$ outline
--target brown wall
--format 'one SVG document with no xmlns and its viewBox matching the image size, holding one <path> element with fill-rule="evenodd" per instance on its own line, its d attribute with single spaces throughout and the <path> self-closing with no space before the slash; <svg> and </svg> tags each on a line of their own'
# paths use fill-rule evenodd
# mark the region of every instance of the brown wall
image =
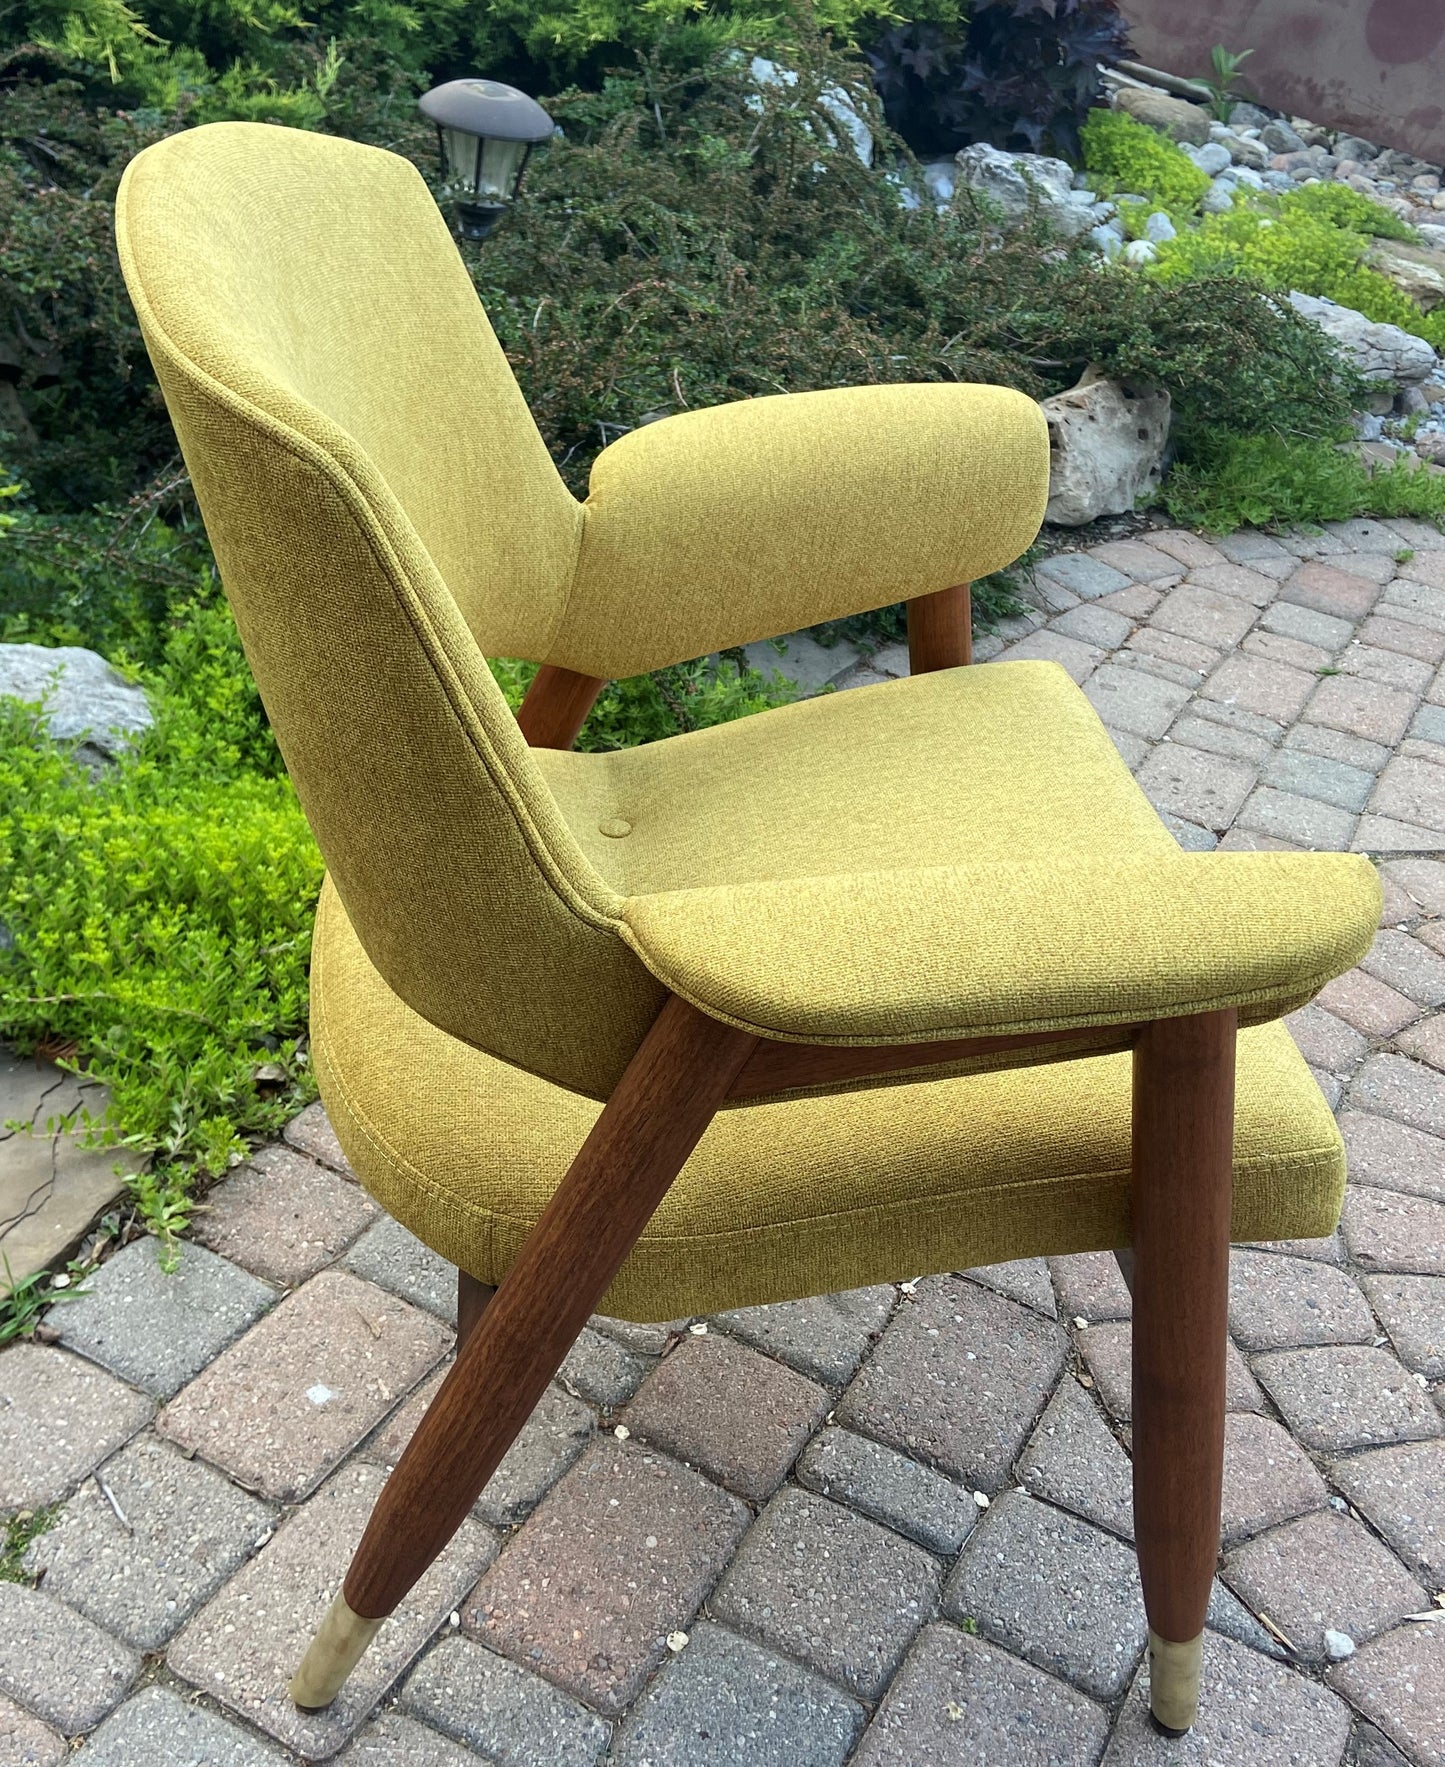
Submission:
<svg viewBox="0 0 1445 1767">
<path fill-rule="evenodd" d="M 1202 0 L 1122 0 L 1131 24 L 1137 60 L 1192 79 L 1207 71 L 1213 46 L 1221 42 L 1231 51 L 1254 50 L 1243 70 L 1249 94 L 1270 106 L 1413 153 L 1437 165 L 1445 162 L 1445 0 Z"/>
</svg>

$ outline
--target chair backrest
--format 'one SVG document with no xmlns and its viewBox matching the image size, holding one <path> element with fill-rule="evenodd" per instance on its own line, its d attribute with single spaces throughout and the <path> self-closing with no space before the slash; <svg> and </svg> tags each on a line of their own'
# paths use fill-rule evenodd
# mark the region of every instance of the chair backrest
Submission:
<svg viewBox="0 0 1445 1767">
<path fill-rule="evenodd" d="M 555 807 L 481 651 L 541 658 L 562 613 L 580 539 L 582 512 L 558 477 L 435 204 L 416 170 L 402 158 L 349 142 L 265 125 L 216 124 L 166 138 L 130 163 L 116 203 L 121 263 L 195 488 L 244 644 L 288 768 L 348 915 L 374 964 L 401 998 L 443 1030 L 577 1091 L 606 1096 L 659 1006 L 663 992 L 617 937 L 617 898 L 588 864 Z"/>
</svg>

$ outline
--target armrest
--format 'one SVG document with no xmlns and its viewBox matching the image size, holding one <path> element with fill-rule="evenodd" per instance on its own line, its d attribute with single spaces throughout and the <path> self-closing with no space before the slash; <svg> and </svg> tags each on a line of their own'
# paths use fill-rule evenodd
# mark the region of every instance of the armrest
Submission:
<svg viewBox="0 0 1445 1767">
<path fill-rule="evenodd" d="M 671 990 L 714 1017 L 770 1038 L 823 1045 L 902 1044 L 1135 1023 L 1235 1006 L 1244 1026 L 1293 1011 L 1366 954 L 1378 924 L 1383 894 L 1372 864 L 1361 856 L 1315 854 L 1179 854 L 1137 859 L 1107 857 L 805 878 L 632 897 L 623 906 L 624 935 L 647 968 Z"/>
<path fill-rule="evenodd" d="M 594 462 L 577 566 L 567 607 L 544 661 L 589 675 L 619 677 L 939 590 L 999 569 L 1028 547 L 1042 519 L 1048 488 L 1048 433 L 1036 402 L 1001 387 L 926 384 L 855 388 L 754 399 L 683 414 L 642 427 L 605 449 Z"/>
</svg>

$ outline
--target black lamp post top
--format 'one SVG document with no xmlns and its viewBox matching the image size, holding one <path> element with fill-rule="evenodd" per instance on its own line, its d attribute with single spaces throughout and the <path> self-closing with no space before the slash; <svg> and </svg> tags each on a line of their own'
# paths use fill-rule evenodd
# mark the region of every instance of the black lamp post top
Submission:
<svg viewBox="0 0 1445 1767">
<path fill-rule="evenodd" d="M 535 100 L 515 88 L 496 81 L 479 78 L 465 78 L 448 82 L 425 93 L 419 101 L 421 111 L 440 127 L 487 139 L 537 144 L 550 138 L 554 132 L 554 122 Z"/>
</svg>

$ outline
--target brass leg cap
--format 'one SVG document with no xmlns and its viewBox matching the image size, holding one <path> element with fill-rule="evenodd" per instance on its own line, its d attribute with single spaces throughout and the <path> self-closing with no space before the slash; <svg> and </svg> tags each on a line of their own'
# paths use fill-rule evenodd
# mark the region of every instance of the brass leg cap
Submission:
<svg viewBox="0 0 1445 1767">
<path fill-rule="evenodd" d="M 1151 1628 L 1148 1635 L 1151 1715 L 1157 1728 L 1170 1737 L 1181 1737 L 1194 1725 L 1198 1710 L 1203 1644 L 1203 1633 L 1187 1643 L 1175 1643 L 1162 1639 Z"/>
<path fill-rule="evenodd" d="M 367 1619 L 353 1613 L 342 1594 L 337 1593 L 289 1686 L 290 1696 L 297 1707 L 305 1711 L 320 1711 L 331 1703 L 383 1623 L 382 1619 Z"/>
</svg>

